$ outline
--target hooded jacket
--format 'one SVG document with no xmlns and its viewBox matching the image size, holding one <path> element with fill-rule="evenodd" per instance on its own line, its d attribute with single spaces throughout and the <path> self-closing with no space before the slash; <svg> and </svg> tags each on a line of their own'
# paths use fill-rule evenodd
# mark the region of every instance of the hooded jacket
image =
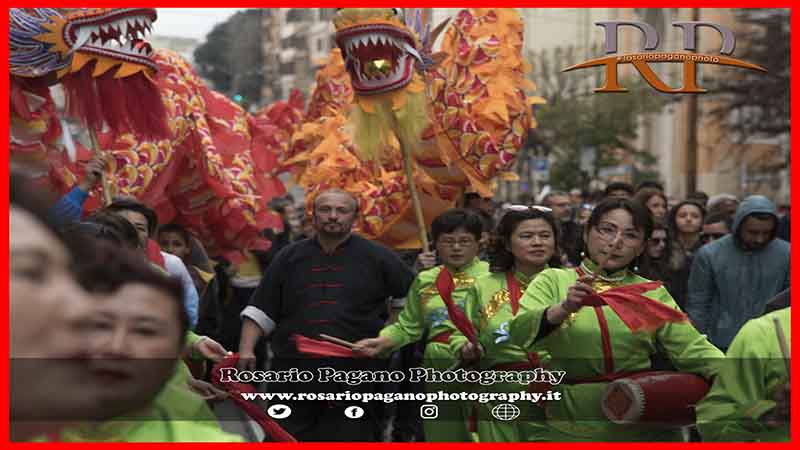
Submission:
<svg viewBox="0 0 800 450">
<path fill-rule="evenodd" d="M 765 213 L 773 215 L 778 220 L 775 205 L 764 196 L 754 195 L 746 198 L 737 210 L 731 234 L 706 245 L 696 252 L 689 279 L 686 312 L 700 332 L 706 334 L 711 342 L 725 350 L 744 323 L 763 314 L 768 301 L 773 297 L 790 286 L 790 244 L 775 237 L 764 247 L 754 251 L 744 249 L 738 237 L 744 220 L 752 214 Z"/>
</svg>

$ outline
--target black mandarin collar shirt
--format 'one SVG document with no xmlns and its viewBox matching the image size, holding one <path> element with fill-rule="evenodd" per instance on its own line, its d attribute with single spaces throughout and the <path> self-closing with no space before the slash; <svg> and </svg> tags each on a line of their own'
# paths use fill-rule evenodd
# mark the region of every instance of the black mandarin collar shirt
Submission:
<svg viewBox="0 0 800 450">
<path fill-rule="evenodd" d="M 272 340 L 273 351 L 277 358 L 298 357 L 291 335 L 298 334 L 317 339 L 320 332 L 352 342 L 365 338 L 377 336 L 384 324 L 387 312 L 387 299 L 405 297 L 415 275 L 395 253 L 382 245 L 353 234 L 329 254 L 325 253 L 317 239 L 307 239 L 293 243 L 280 251 L 272 261 L 250 301 L 250 306 L 262 311 L 275 325 Z"/>
</svg>

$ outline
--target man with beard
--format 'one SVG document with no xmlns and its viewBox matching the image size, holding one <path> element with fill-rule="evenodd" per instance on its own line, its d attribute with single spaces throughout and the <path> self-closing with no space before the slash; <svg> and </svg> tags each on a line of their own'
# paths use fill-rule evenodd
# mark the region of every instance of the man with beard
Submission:
<svg viewBox="0 0 800 450">
<path fill-rule="evenodd" d="M 316 339 L 322 333 L 352 342 L 377 335 L 387 318 L 389 297 L 400 298 L 405 296 L 414 278 L 413 272 L 389 249 L 351 233 L 351 229 L 358 213 L 358 204 L 353 196 L 344 191 L 332 189 L 320 193 L 313 202 L 313 222 L 317 237 L 292 243 L 279 252 L 265 273 L 248 306 L 242 312 L 243 323 L 240 344 L 240 369 L 253 369 L 255 360 L 254 345 L 261 335 L 271 338 L 274 357 L 271 370 L 308 370 L 316 374 L 317 368 L 330 367 L 339 370 L 385 370 L 385 361 L 344 358 L 304 358 L 295 347 L 293 335 L 297 334 Z M 290 416 L 280 420 L 280 424 L 299 441 L 375 441 L 380 439 L 380 420 L 377 402 L 301 401 L 285 401 L 292 411 Z M 269 385 L 272 392 L 307 392 L 329 393 L 350 391 L 363 393 L 379 391 L 380 387 L 371 382 L 353 386 L 335 382 L 281 383 Z M 366 410 L 362 418 L 349 419 L 344 411 L 353 404 Z"/>
<path fill-rule="evenodd" d="M 686 311 L 698 330 L 707 335 L 710 341 L 722 350 L 726 350 L 733 338 L 747 321 L 762 315 L 769 300 L 790 286 L 790 247 L 788 243 L 776 237 L 778 219 L 775 205 L 764 196 L 755 195 L 746 198 L 737 210 L 731 233 L 702 247 L 695 255 L 689 279 Z"/>
</svg>

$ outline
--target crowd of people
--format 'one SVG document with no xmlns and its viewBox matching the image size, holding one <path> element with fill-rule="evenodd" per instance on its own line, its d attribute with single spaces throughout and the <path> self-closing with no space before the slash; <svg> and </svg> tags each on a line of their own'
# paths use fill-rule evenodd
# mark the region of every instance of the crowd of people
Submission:
<svg viewBox="0 0 800 450">
<path fill-rule="evenodd" d="M 33 186 L 22 168 L 12 168 L 10 222 L 11 432 L 17 441 L 242 441 L 242 436 L 224 431 L 211 406 L 231 399 L 224 386 L 213 383 L 211 367 L 235 351 L 238 370 L 315 370 L 322 367 L 367 372 L 424 367 L 438 370 L 523 371 L 541 368 L 566 372 L 559 401 L 517 403 L 521 416 L 512 422 L 493 419 L 493 408 L 504 402 L 437 402 L 439 419 L 421 420 L 417 403 L 286 400 L 293 414 L 276 422 L 298 441 L 424 441 L 433 442 L 789 440 L 789 395 L 785 348 L 790 341 L 788 291 L 790 279 L 789 218 L 765 197 L 695 194 L 671 203 L 658 183 L 613 183 L 591 199 L 579 190 L 547 192 L 540 200 L 511 205 L 467 193 L 459 206 L 433 219 L 430 229 L 432 248 L 400 253 L 363 238 L 351 230 L 360 208 L 352 194 L 332 188 L 314 198 L 308 215 L 289 198 L 274 200 L 269 207 L 283 216 L 284 230 L 263 232 L 272 243 L 268 251 L 244 251 L 243 261 L 211 260 L 191 231 L 177 223 L 160 224 L 156 212 L 134 198 L 118 198 L 88 215 L 82 208 L 89 191 L 98 183 L 103 161 L 93 160 L 85 178 L 61 199 L 51 198 Z M 617 380 L 656 370 L 670 375 L 676 384 L 663 386 L 681 397 L 683 376 L 706 383 L 693 424 L 621 422 L 611 420 L 603 410 L 609 386 Z M 510 382 L 485 385 L 458 383 L 272 383 L 258 388 L 281 393 L 383 392 L 398 391 L 510 393 L 539 388 Z M 347 344 L 352 357 L 308 357 L 297 345 L 299 339 L 331 335 Z M 623 296 L 638 307 L 624 312 L 609 298 Z M 355 404 L 365 409 L 363 417 L 351 419 L 344 410 Z"/>
</svg>

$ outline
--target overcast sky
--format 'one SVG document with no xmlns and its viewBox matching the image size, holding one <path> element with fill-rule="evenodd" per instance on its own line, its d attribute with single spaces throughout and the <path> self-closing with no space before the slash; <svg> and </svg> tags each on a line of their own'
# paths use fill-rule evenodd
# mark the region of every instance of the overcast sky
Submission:
<svg viewBox="0 0 800 450">
<path fill-rule="evenodd" d="M 167 36 L 185 37 L 198 39 L 204 42 L 206 34 L 210 32 L 217 23 L 223 22 L 236 12 L 247 8 L 157 8 L 158 19 L 154 24 L 154 35 Z"/>
</svg>

